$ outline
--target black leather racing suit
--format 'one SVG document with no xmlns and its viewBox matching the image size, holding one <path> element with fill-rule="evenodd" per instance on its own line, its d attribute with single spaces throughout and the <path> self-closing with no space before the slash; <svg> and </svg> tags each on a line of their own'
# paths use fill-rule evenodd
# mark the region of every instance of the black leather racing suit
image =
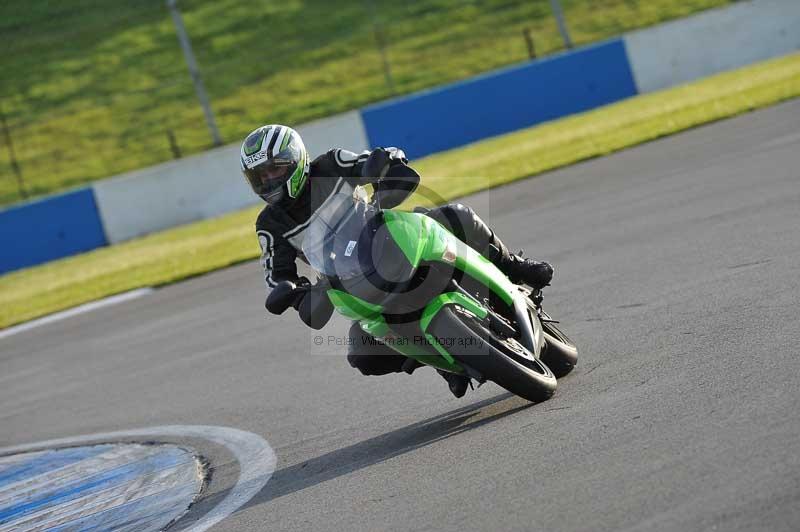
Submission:
<svg viewBox="0 0 800 532">
<path fill-rule="evenodd" d="M 256 231 L 262 252 L 261 259 L 267 286 L 271 288 L 283 280 L 298 281 L 296 258 L 300 258 L 305 229 L 314 213 L 323 208 L 327 197 L 339 192 L 352 193 L 357 186 L 373 182 L 378 191 L 383 183 L 362 176 L 363 167 L 371 152 L 364 151 L 361 155 L 342 149 L 332 149 L 310 163 L 309 180 L 300 196 L 295 199 L 286 196 L 277 203 L 266 206 L 256 220 Z M 451 230 L 459 238 L 500 266 L 510 257 L 507 249 L 483 221 L 468 207 L 457 203 L 443 206 L 424 212 Z M 348 362 L 366 375 L 378 375 L 400 371 L 407 358 L 393 351 L 364 333 L 355 321 L 349 332 Z M 395 148 L 385 148 L 391 158 L 387 178 L 392 176 L 393 170 L 398 174 L 408 175 L 409 169 L 403 152 Z M 411 171 L 417 180 L 420 176 Z"/>
<path fill-rule="evenodd" d="M 305 230 L 311 217 L 325 202 L 330 195 L 340 192 L 352 193 L 356 186 L 370 183 L 375 179 L 362 177 L 363 166 L 370 153 L 366 151 L 360 154 L 342 149 L 332 149 L 317 158 L 310 163 L 308 182 L 299 197 L 293 199 L 286 196 L 276 204 L 267 205 L 258 216 L 256 223 L 256 231 L 262 252 L 261 261 L 265 271 L 265 280 L 268 287 L 273 287 L 279 282 L 285 280 L 295 281 L 298 277 L 295 262 L 301 249 Z M 386 148 L 391 161 L 390 165 L 404 165 L 407 161 L 403 152 L 394 148 Z"/>
</svg>

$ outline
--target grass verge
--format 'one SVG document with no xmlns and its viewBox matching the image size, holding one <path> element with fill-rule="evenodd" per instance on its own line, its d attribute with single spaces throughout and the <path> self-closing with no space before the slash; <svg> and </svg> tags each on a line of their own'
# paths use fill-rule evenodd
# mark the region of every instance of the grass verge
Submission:
<svg viewBox="0 0 800 532">
<path fill-rule="evenodd" d="M 602 155 L 706 123 L 725 118 L 800 96 L 800 52 L 657 93 L 640 96 L 595 110 L 481 142 L 416 161 L 415 165 L 425 177 L 425 185 L 446 200 L 519 179 L 582 160 Z M 258 255 L 258 246 L 252 230 L 257 207 L 162 232 L 114 246 L 0 276 L 0 329 L 86 302 L 143 286 L 159 286 L 251 259 Z M 259 279 L 253 279 L 253 289 L 260 289 Z"/>
</svg>

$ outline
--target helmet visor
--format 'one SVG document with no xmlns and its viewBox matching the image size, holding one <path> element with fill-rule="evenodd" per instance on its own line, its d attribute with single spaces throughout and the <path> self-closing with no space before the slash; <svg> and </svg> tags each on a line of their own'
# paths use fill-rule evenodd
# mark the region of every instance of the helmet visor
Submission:
<svg viewBox="0 0 800 532">
<path fill-rule="evenodd" d="M 245 177 L 256 194 L 267 200 L 280 191 L 295 171 L 297 164 L 286 160 L 279 160 L 276 158 L 267 161 L 253 168 L 244 170 Z"/>
</svg>

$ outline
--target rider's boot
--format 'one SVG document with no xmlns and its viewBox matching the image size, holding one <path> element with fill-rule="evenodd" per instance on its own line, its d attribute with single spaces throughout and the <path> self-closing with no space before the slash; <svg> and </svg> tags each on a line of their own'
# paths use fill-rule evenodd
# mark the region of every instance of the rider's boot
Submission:
<svg viewBox="0 0 800 532">
<path fill-rule="evenodd" d="M 501 271 L 506 274 L 513 283 L 523 283 L 537 289 L 541 289 L 549 284 L 553 277 L 554 270 L 549 263 L 542 261 L 537 261 L 514 254 L 510 254 L 504 258 L 498 266 Z"/>
<path fill-rule="evenodd" d="M 460 398 L 464 396 L 470 383 L 470 379 L 469 377 L 452 373 L 446 372 L 442 370 L 436 370 L 448 383 L 449 388 L 451 392 L 456 398 Z"/>
<path fill-rule="evenodd" d="M 486 256 L 492 262 L 515 283 L 523 283 L 539 290 L 549 284 L 553 277 L 554 270 L 549 263 L 522 257 L 522 251 L 517 254 L 511 253 L 498 237 L 492 232 L 491 241 Z"/>
</svg>

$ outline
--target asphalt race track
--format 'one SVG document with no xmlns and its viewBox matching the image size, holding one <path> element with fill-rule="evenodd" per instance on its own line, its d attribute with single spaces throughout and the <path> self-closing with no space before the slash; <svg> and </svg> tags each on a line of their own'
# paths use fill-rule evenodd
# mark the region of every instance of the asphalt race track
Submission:
<svg viewBox="0 0 800 532">
<path fill-rule="evenodd" d="M 266 486 L 213 530 L 477 530 L 633 531 L 638 530 L 800 530 L 800 124 L 800 99 L 465 199 L 488 218 L 508 244 L 556 265 L 555 285 L 546 292 L 545 306 L 581 348 L 579 365 L 550 401 L 532 406 L 489 383 L 458 401 L 431 369 L 410 376 L 362 377 L 348 366 L 336 339 L 347 330 L 343 319 L 328 325 L 319 340 L 292 315 L 268 317 L 263 310 L 263 279 L 256 261 L 159 290 L 141 298 L 0 339 L 0 447 L 78 435 L 166 425 L 211 425 L 235 428 L 265 437 L 277 455 L 277 468 Z M 223 448 L 197 443 L 214 472 L 211 487 L 185 519 L 191 520 L 213 505 L 237 477 L 236 461 Z"/>
</svg>

